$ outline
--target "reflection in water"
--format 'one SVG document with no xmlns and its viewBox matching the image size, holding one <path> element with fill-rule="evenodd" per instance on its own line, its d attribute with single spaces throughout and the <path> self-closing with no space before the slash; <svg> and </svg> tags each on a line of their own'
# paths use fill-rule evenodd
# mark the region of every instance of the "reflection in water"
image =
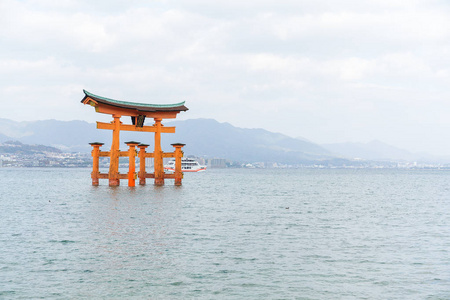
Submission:
<svg viewBox="0 0 450 300">
<path fill-rule="evenodd" d="M 105 187 L 104 199 L 97 199 L 91 215 L 92 250 L 96 253 L 98 260 L 93 266 L 98 270 L 108 270 L 118 275 L 125 273 L 130 275 L 136 273 L 136 267 L 139 266 L 138 278 L 146 278 L 144 269 L 150 272 L 155 269 L 163 270 L 174 264 L 174 258 L 167 254 L 177 248 L 178 240 L 174 238 L 178 231 L 176 219 L 178 212 L 177 194 L 181 189 L 170 186 L 161 186 L 148 185 L 131 188 L 125 187 Z"/>
</svg>

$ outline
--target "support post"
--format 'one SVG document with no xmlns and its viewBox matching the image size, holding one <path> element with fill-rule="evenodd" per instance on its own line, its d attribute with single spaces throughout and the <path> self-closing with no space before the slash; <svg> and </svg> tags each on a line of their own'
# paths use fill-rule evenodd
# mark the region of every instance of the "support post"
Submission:
<svg viewBox="0 0 450 300">
<path fill-rule="evenodd" d="M 113 116 L 114 119 L 112 123 L 114 127 L 113 130 L 113 135 L 110 156 L 109 178 L 109 186 L 120 186 L 119 171 L 119 163 L 120 141 L 120 123 L 121 125 L 120 119 L 121 115 L 115 114 Z"/>
<path fill-rule="evenodd" d="M 100 147 L 104 144 L 102 143 L 94 142 L 89 144 L 93 147 L 91 154 L 93 158 L 93 170 L 91 174 L 92 181 L 92 185 L 94 186 L 98 186 L 99 184 L 99 159 Z"/>
<path fill-rule="evenodd" d="M 135 185 L 135 179 L 136 175 L 135 168 L 135 158 L 137 154 L 136 149 L 135 147 L 140 143 L 138 142 L 137 142 L 132 141 L 124 143 L 129 146 L 128 154 L 129 162 L 128 181 L 128 186 L 130 187 L 134 187 Z"/>
<path fill-rule="evenodd" d="M 139 184 L 141 185 L 145 185 L 146 183 L 146 167 L 145 160 L 146 148 L 150 145 L 144 144 L 139 144 L 138 146 L 139 150 L 139 154 L 140 170 L 138 174 L 139 180 Z"/>
<path fill-rule="evenodd" d="M 175 170 L 174 174 L 175 176 L 175 180 L 174 184 L 177 186 L 181 186 L 182 184 L 183 173 L 182 172 L 182 163 L 183 151 L 180 149 L 186 144 L 176 143 L 175 144 L 171 144 L 175 149 Z"/>
<path fill-rule="evenodd" d="M 157 185 L 164 185 L 164 175 L 163 160 L 161 146 L 161 131 L 162 125 L 161 123 L 162 119 L 160 118 L 154 118 L 155 123 L 154 126 L 156 127 L 155 136 L 154 160 L 154 171 L 155 179 L 154 184 Z"/>
</svg>

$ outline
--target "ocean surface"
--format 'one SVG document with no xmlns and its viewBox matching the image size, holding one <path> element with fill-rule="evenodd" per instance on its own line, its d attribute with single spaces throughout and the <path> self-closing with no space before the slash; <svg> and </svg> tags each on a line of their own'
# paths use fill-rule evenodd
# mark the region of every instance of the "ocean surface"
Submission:
<svg viewBox="0 0 450 300">
<path fill-rule="evenodd" d="M 125 179 L 120 187 L 109 187 L 106 180 L 101 180 L 98 187 L 91 186 L 90 169 L 20 169 L 0 168 L 0 299 L 450 299 L 450 170 L 319 169 L 210 169 L 203 173 L 185 174 L 182 187 L 175 187 L 172 180 L 167 180 L 165 186 L 156 188 L 150 180 L 146 186 L 127 187 Z"/>
</svg>

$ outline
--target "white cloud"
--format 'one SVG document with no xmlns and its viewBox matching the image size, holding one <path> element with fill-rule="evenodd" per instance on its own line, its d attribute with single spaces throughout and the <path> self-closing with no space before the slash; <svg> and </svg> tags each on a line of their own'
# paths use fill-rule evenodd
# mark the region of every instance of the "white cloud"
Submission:
<svg viewBox="0 0 450 300">
<path fill-rule="evenodd" d="M 135 101 L 161 102 L 168 103 L 186 99 L 190 111 L 180 117 L 210 117 L 244 127 L 261 127 L 323 142 L 372 139 L 391 141 L 398 135 L 413 136 L 422 123 L 436 135 L 428 134 L 416 139 L 430 142 L 415 143 L 412 139 L 397 146 L 443 152 L 442 148 L 433 150 L 434 136 L 444 136 L 450 126 L 445 114 L 450 108 L 448 86 L 450 82 L 450 5 L 442 1 L 414 0 L 405 5 L 404 1 L 371 0 L 313 1 L 291 0 L 280 2 L 269 0 L 239 2 L 219 0 L 213 2 L 203 0 L 181 1 L 96 1 L 2 0 L 0 4 L 0 38 L 2 42 L 0 66 L 0 99 L 15 99 L 14 106 L 7 100 L 1 116 L 25 120 L 40 118 L 83 119 L 93 120 L 99 116 L 79 104 L 83 88 L 113 98 Z"/>
</svg>

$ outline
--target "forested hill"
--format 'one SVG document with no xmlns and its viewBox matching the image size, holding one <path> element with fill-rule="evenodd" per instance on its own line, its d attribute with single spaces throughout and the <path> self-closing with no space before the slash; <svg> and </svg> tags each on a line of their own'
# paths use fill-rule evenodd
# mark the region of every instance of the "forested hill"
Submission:
<svg viewBox="0 0 450 300">
<path fill-rule="evenodd" d="M 6 141 L 2 143 L 0 143 L 0 153 L 15 154 L 22 154 L 29 155 L 49 153 L 59 153 L 63 152 L 59 149 L 54 147 L 41 145 L 32 145 L 24 144 L 18 141 Z"/>
</svg>

